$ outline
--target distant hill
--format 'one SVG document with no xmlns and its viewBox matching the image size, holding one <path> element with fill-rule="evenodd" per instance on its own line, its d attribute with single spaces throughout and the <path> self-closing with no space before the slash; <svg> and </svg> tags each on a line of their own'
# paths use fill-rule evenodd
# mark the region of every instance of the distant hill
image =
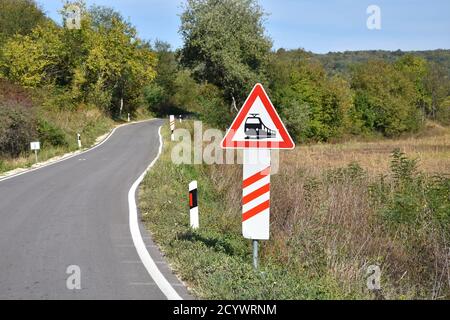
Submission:
<svg viewBox="0 0 450 320">
<path fill-rule="evenodd" d="M 330 52 L 326 54 L 311 54 L 315 57 L 320 60 L 328 72 L 332 74 L 341 72 L 345 73 L 349 72 L 352 64 L 359 63 L 363 63 L 371 59 L 375 59 L 393 62 L 405 54 L 413 54 L 422 57 L 428 61 L 437 63 L 447 69 L 450 77 L 450 50 L 438 49 L 440 50 L 416 51 L 400 51 L 402 50 L 392 51 L 375 50 L 367 51 L 356 51 L 334 52 Z"/>
</svg>

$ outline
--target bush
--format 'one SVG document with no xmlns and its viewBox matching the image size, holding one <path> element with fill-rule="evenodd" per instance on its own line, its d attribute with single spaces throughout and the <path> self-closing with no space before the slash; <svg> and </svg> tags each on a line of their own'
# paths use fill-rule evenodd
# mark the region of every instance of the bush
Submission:
<svg viewBox="0 0 450 320">
<path fill-rule="evenodd" d="M 60 110 L 75 111 L 77 106 L 76 98 L 71 91 L 57 88 L 53 88 L 50 92 L 46 92 L 43 104 L 44 107 L 51 110 Z"/>
<path fill-rule="evenodd" d="M 438 108 L 436 117 L 438 121 L 445 125 L 450 125 L 450 97 L 447 97 L 447 99 L 443 101 L 439 108 Z"/>
<path fill-rule="evenodd" d="M 0 155 L 15 157 L 19 156 L 24 151 L 28 150 L 30 141 L 32 141 L 36 136 L 35 125 L 36 123 L 34 115 L 31 109 L 27 109 L 19 105 L 4 105 L 0 104 Z"/>
<path fill-rule="evenodd" d="M 28 90 L 20 86 L 3 79 L 0 79 L 0 98 L 3 104 L 13 105 L 17 105 L 21 106 L 25 108 L 32 108 L 34 105 L 30 90 Z"/>
<path fill-rule="evenodd" d="M 68 141 L 67 143 L 65 133 L 61 129 L 46 121 L 41 119 L 39 122 L 38 129 L 39 139 L 43 146 L 47 145 L 56 146 L 68 146 Z"/>
<path fill-rule="evenodd" d="M 230 111 L 230 107 L 227 107 L 222 95 L 221 91 L 215 85 L 207 84 L 202 86 L 200 90 L 200 94 L 198 98 L 198 103 L 201 109 L 201 120 L 205 122 L 214 128 L 220 129 L 224 129 L 229 124 L 231 124 L 233 116 Z"/>
<path fill-rule="evenodd" d="M 164 103 L 167 102 L 166 95 L 164 88 L 159 85 L 155 83 L 153 83 L 144 88 L 144 96 L 147 103 L 150 111 L 158 115 L 162 114 L 163 113 Z"/>
<path fill-rule="evenodd" d="M 392 227 L 407 226 L 412 226 L 414 231 L 419 226 L 429 228 L 438 228 L 444 230 L 448 230 L 450 219 L 450 178 L 443 174 L 432 177 L 428 177 L 417 171 L 417 160 L 408 158 L 404 153 L 397 149 L 392 153 L 391 168 L 392 179 L 382 178 L 370 187 L 370 191 L 373 201 L 378 204 L 382 216 L 385 222 Z"/>
</svg>

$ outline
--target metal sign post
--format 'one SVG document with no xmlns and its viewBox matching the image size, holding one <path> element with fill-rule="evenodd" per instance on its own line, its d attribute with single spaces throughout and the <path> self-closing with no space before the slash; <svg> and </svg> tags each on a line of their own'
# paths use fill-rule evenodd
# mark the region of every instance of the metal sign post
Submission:
<svg viewBox="0 0 450 320">
<path fill-rule="evenodd" d="M 253 240 L 253 265 L 255 269 L 258 269 L 258 240 Z"/>
</svg>

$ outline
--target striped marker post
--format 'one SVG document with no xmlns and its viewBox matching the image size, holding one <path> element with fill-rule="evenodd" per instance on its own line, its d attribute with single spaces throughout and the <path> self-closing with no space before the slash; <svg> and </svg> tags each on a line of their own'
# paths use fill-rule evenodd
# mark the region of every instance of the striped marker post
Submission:
<svg viewBox="0 0 450 320">
<path fill-rule="evenodd" d="M 77 134 L 77 139 L 78 147 L 80 150 L 82 146 L 81 141 L 81 136 L 78 132 Z"/>
<path fill-rule="evenodd" d="M 175 123 L 175 119 L 174 115 L 170 115 L 170 121 L 171 137 L 171 141 L 174 141 L 174 137 Z"/>
<path fill-rule="evenodd" d="M 189 185 L 189 196 L 190 216 L 190 224 L 191 228 L 195 230 L 199 228 L 199 216 L 198 209 L 197 188 L 197 181 L 192 181 Z"/>
<path fill-rule="evenodd" d="M 242 205 L 243 209 L 242 218 L 242 225 L 243 235 L 245 238 L 253 240 L 253 263 L 256 270 L 258 267 L 258 240 L 269 240 L 270 234 L 270 158 L 271 154 L 269 149 L 245 149 L 243 153 L 243 192 Z"/>
</svg>

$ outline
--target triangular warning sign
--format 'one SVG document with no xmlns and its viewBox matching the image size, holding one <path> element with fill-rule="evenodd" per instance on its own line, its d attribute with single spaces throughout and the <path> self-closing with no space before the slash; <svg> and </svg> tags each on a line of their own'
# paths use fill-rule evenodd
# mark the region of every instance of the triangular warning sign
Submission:
<svg viewBox="0 0 450 320">
<path fill-rule="evenodd" d="M 225 149 L 243 149 L 252 148 L 275 149 L 293 149 L 295 145 L 263 87 L 261 84 L 256 84 L 252 91 L 227 132 L 220 146 Z"/>
</svg>

